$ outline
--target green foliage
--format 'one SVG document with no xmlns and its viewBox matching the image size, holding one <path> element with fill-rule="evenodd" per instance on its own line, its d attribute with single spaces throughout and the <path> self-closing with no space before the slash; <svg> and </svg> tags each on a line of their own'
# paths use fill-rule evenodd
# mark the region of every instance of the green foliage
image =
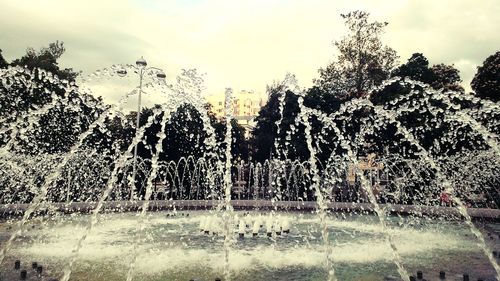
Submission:
<svg viewBox="0 0 500 281">
<path fill-rule="evenodd" d="M 166 137 L 163 143 L 163 152 L 161 155 L 160 159 L 177 161 L 182 157 L 194 156 L 196 158 L 201 158 L 208 149 L 205 145 L 206 134 L 200 113 L 195 107 L 189 104 L 182 104 L 170 117 L 166 125 Z"/>
<path fill-rule="evenodd" d="M 66 49 L 63 42 L 55 41 L 57 42 L 50 43 L 48 47 L 41 48 L 38 52 L 32 48 L 28 48 L 25 55 L 19 59 L 12 61 L 11 66 L 17 66 L 26 67 L 29 69 L 33 69 L 38 68 L 43 69 L 52 73 L 61 79 L 73 81 L 79 73 L 74 72 L 71 68 L 67 69 L 60 69 L 57 61 L 64 53 Z"/>
<path fill-rule="evenodd" d="M 425 89 L 417 86 L 413 88 L 408 84 L 393 83 L 383 89 L 372 94 L 369 99 L 376 105 L 383 105 L 386 109 L 397 112 L 401 108 L 411 108 L 402 112 L 396 118 L 405 128 L 412 132 L 423 148 L 436 155 L 442 156 L 455 154 L 465 150 L 484 149 L 485 144 L 481 137 L 474 133 L 472 129 L 460 122 L 451 120 L 444 117 L 453 115 L 456 109 L 450 107 L 449 103 L 463 107 L 473 107 L 474 105 L 465 103 L 465 100 L 454 99 L 447 91 L 463 93 L 463 89 L 460 85 L 461 81 L 458 70 L 451 65 L 437 64 L 430 67 L 427 59 L 422 53 L 414 53 L 407 62 L 394 70 L 391 75 L 423 82 L 431 86 L 431 90 L 441 91 L 445 96 L 439 97 L 439 92 L 424 93 Z M 450 99 L 446 103 L 441 100 Z"/>
<path fill-rule="evenodd" d="M 447 91 L 464 92 L 463 88 L 460 84 L 462 81 L 459 74 L 459 70 L 452 65 L 438 64 L 432 66 L 431 70 L 433 74 L 433 81 L 429 84 L 435 89 L 442 89 L 446 92 Z"/>
<path fill-rule="evenodd" d="M 0 68 L 6 68 L 8 65 L 7 61 L 4 58 L 2 54 L 2 50 L 0 48 Z"/>
<path fill-rule="evenodd" d="M 459 71 L 452 65 L 439 64 L 429 67 L 429 63 L 426 57 L 421 53 L 414 53 L 408 60 L 407 62 L 394 69 L 391 73 L 391 77 L 395 77 L 408 78 L 412 80 L 423 82 L 429 85 L 436 90 L 460 92 L 464 91 L 460 83 L 462 81 L 459 75 Z M 385 104 L 398 98 L 409 94 L 411 90 L 409 87 L 393 83 L 382 90 L 374 93 L 370 96 L 370 100 L 374 103 L 380 105 Z"/>
<path fill-rule="evenodd" d="M 319 70 L 320 77 L 315 80 L 315 84 L 324 91 L 332 94 L 342 100 L 348 100 L 366 95 L 367 91 L 374 86 L 379 84 L 388 77 L 398 58 L 395 51 L 381 42 L 380 37 L 387 23 L 385 22 L 369 22 L 369 13 L 361 11 L 355 11 L 350 13 L 341 15 L 344 20 L 349 32 L 348 35 L 341 40 L 334 43 L 339 52 L 337 59 L 326 67 Z"/>
<path fill-rule="evenodd" d="M 252 137 L 250 141 L 253 148 L 252 155 L 252 159 L 261 163 L 272 157 L 282 157 L 293 160 L 297 159 L 303 161 L 309 156 L 304 135 L 304 126 L 296 123 L 297 117 L 299 110 L 297 101 L 297 97 L 292 91 L 280 92 L 272 88 L 268 90 L 270 95 L 267 103 L 261 109 L 256 119 L 256 126 L 252 132 Z M 283 116 L 280 116 L 279 108 L 280 98 L 284 94 Z M 278 128 L 276 124 L 280 119 L 280 131 L 278 136 Z M 284 152 L 285 155 L 277 155 L 277 147 L 280 152 Z"/>
<path fill-rule="evenodd" d="M 426 57 L 421 53 L 413 53 L 406 63 L 401 65 L 392 71 L 392 76 L 407 77 L 413 80 L 421 81 L 428 84 L 432 83 L 434 79 L 434 74 L 429 67 L 429 63 Z"/>
<path fill-rule="evenodd" d="M 298 117 L 300 110 L 298 103 L 298 96 L 290 90 L 285 90 L 285 92 L 280 92 L 279 86 L 275 85 L 268 89 L 270 96 L 268 102 L 261 109 L 256 119 L 257 124 L 252 133 L 251 143 L 254 150 L 252 151 L 253 159 L 261 163 L 272 157 L 284 158 L 284 159 L 304 161 L 308 160 L 310 154 L 306 144 L 304 126 L 302 122 Z M 341 102 L 338 98 L 328 93 L 323 92 L 319 87 L 312 87 L 307 93 L 304 98 L 304 106 L 323 111 L 327 113 L 333 113 L 339 109 Z M 322 128 L 322 124 L 316 120 L 311 120 L 312 124 L 312 135 L 318 135 Z M 283 102 L 283 116 L 279 114 L 279 105 L 282 95 L 285 95 Z M 328 159 L 328 154 L 326 149 L 320 153 L 320 159 Z M 277 125 L 279 123 L 279 135 Z"/>
<path fill-rule="evenodd" d="M 500 101 L 500 51 L 497 51 L 496 53 L 490 56 L 484 61 L 482 66 L 478 67 L 478 70 L 473 79 L 471 83 L 471 87 L 475 92 L 476 96 L 494 101 L 496 102 Z"/>
<path fill-rule="evenodd" d="M 319 110 L 327 114 L 331 114 L 335 112 L 341 107 L 342 101 L 334 95 L 324 91 L 320 87 L 314 86 L 308 90 L 306 95 L 304 99 L 304 105 L 311 108 Z"/>
<path fill-rule="evenodd" d="M 430 67 L 427 58 L 421 53 L 414 53 L 408 60 L 406 63 L 393 70 L 391 76 L 407 77 L 413 80 L 420 81 L 430 85 L 432 87 L 437 90 L 462 92 L 464 91 L 460 84 L 462 81 L 460 77 L 459 72 L 453 65 L 437 64 Z"/>
<path fill-rule="evenodd" d="M 395 51 L 381 43 L 380 37 L 387 23 L 370 22 L 368 13 L 358 11 L 342 15 L 350 34 L 334 44 L 340 53 L 334 62 L 319 70 L 320 76 L 304 96 L 304 106 L 321 111 L 339 129 L 340 135 L 315 117 L 309 119 L 316 158 L 321 174 L 326 164 L 346 157 L 346 147 L 341 145 L 341 140 L 348 144 L 357 158 L 373 153 L 380 156 L 388 153 L 406 159 L 421 159 L 418 150 L 397 128 L 407 130 L 434 159 L 463 154 L 468 151 L 483 150 L 489 148 L 479 133 L 453 116 L 457 111 L 456 105 L 469 109 L 479 109 L 482 103 L 457 98 L 452 94 L 452 105 L 442 101 L 441 93 L 426 93 L 423 87 L 394 82 L 369 96 L 371 102 L 387 111 L 397 122 L 389 121 L 369 106 L 354 107 L 335 117 L 343 104 L 352 99 L 366 97 L 369 89 L 391 76 L 407 77 L 428 84 L 435 90 L 463 92 L 459 71 L 451 65 L 439 64 L 431 66 L 423 54 L 415 53 L 405 63 L 394 69 L 397 58 Z M 0 116 L 8 125 L 19 119 L 15 150 L 22 153 L 59 155 L 67 151 L 106 108 L 100 100 L 80 92 L 73 82 L 77 74 L 71 69 L 60 69 L 57 61 L 65 51 L 62 41 L 36 51 L 30 47 L 22 58 L 14 60 L 11 65 L 22 67 L 12 70 L 0 53 L 1 82 Z M 250 142 L 245 137 L 245 131 L 236 120 L 217 119 L 209 105 L 202 109 L 187 103 L 180 106 L 168 117 L 159 161 L 175 161 L 189 157 L 197 159 L 214 154 L 217 161 L 224 161 L 226 122 L 230 122 L 232 136 L 231 151 L 233 162 L 252 160 L 262 163 L 270 159 L 308 161 L 311 155 L 306 142 L 305 129 L 300 113 L 298 93 L 284 82 L 268 87 L 268 102 L 259 112 Z M 146 128 L 143 139 L 138 145 L 138 155 L 143 160 L 149 160 L 155 154 L 164 113 L 159 106 L 121 116 L 108 117 L 85 140 L 83 148 L 107 159 L 90 163 L 88 168 L 95 172 L 94 165 L 115 163 L 106 156 L 127 151 L 136 132 L 135 119 L 140 113 L 140 126 L 144 126 L 152 114 L 157 114 L 152 124 Z M 500 86 L 499 77 L 500 51 L 488 58 L 479 69 L 471 85 L 479 97 L 498 101 Z M 200 93 L 204 87 L 195 70 L 187 70 L 178 79 L 178 92 L 182 94 Z M 498 134 L 498 122 L 487 122 L 499 115 L 491 112 L 475 118 L 489 130 Z M 410 202 L 436 177 L 432 172 L 424 176 L 425 182 L 411 185 Z M 314 197 L 305 178 L 296 192 L 308 200 Z M 32 125 L 25 119 L 30 113 L 48 105 L 49 109 L 41 114 Z M 208 147 L 207 125 L 214 128 L 216 147 Z M 180 173 L 184 170 L 194 170 L 194 164 L 186 162 L 183 166 L 173 167 Z M 142 161 L 145 168 L 138 176 L 142 180 L 146 179 L 145 171 L 151 168 L 149 161 Z M 11 139 L 11 130 L 0 136 L 0 143 L 4 144 Z M 187 184 L 180 198 L 190 193 L 191 186 Z M 205 124 L 204 120 L 202 110 L 208 114 L 209 124 Z M 87 196 L 93 195 L 95 190 L 89 189 Z M 120 176 L 124 178 L 127 172 L 122 170 Z M 144 195 L 144 188 L 137 193 Z M 311 176 L 307 170 L 305 177 Z M 334 160 L 331 155 L 340 157 Z M 140 187 L 140 179 L 136 184 Z"/>
<path fill-rule="evenodd" d="M 372 102 L 378 105 L 383 105 L 385 110 L 388 110 L 403 127 L 411 133 L 422 147 L 433 155 L 440 156 L 449 156 L 467 150 L 485 149 L 487 147 L 483 139 L 469 125 L 452 116 L 457 113 L 456 104 L 458 102 L 448 98 L 448 93 L 430 92 L 426 92 L 427 90 L 419 86 L 411 88 L 408 84 L 393 83 L 382 90 L 373 94 L 371 98 Z M 389 134 L 388 139 L 397 139 L 397 136 L 390 136 Z M 406 151 L 410 151 L 407 147 Z"/>
<path fill-rule="evenodd" d="M 210 122 L 209 126 L 214 128 L 216 141 L 219 146 L 212 148 L 207 146 L 208 129 L 202 121 L 201 114 L 193 105 L 186 103 L 178 107 L 168 118 L 165 128 L 166 137 L 163 141 L 162 148 L 159 158 L 160 161 L 172 161 L 177 162 L 182 158 L 193 157 L 196 159 L 206 156 L 208 152 L 215 148 L 217 154 L 223 161 L 225 145 L 223 142 L 226 128 L 225 123 L 225 119 L 217 119 L 211 111 L 209 106 L 205 107 L 209 116 Z M 158 141 L 158 133 L 161 128 L 161 122 L 164 112 L 160 112 L 153 123 L 153 124 L 146 128 L 143 139 L 145 140 L 139 143 L 138 150 L 138 154 L 141 158 L 150 159 L 155 152 L 155 148 Z M 132 138 L 135 134 L 135 126 L 129 124 L 135 124 L 136 112 L 133 112 L 126 116 L 127 122 L 120 121 L 116 118 L 111 122 L 109 122 L 109 129 L 113 138 L 112 142 L 119 141 L 130 144 Z M 239 159 L 248 160 L 248 146 L 245 136 L 245 129 L 234 119 L 231 120 L 233 138 L 231 151 L 233 160 Z M 149 118 L 153 113 L 153 109 L 145 108 L 141 111 L 140 126 L 144 126 Z M 161 110 L 158 104 L 154 107 Z"/>
<path fill-rule="evenodd" d="M 231 120 L 232 141 L 231 152 L 233 161 L 239 161 L 241 160 L 248 161 L 249 153 L 249 145 L 248 141 L 245 136 L 245 129 L 238 123 L 236 119 Z"/>
<path fill-rule="evenodd" d="M 267 102 L 260 110 L 257 117 L 255 119 L 256 125 L 252 132 L 252 137 L 250 141 L 253 149 L 252 152 L 252 159 L 259 162 L 264 162 L 265 160 L 270 158 L 272 153 L 277 130 L 274 123 L 279 119 L 279 94 L 271 94 Z"/>
<path fill-rule="evenodd" d="M 32 154 L 37 153 L 57 153 L 67 151 L 75 142 L 80 134 L 86 130 L 89 126 L 105 108 L 101 100 L 85 93 L 81 93 L 76 85 L 67 79 L 74 79 L 77 74 L 69 70 L 60 70 L 57 64 L 57 60 L 65 51 L 62 42 L 50 43 L 49 48 L 42 48 L 39 53 L 29 48 L 27 54 L 21 58 L 13 61 L 12 65 L 17 67 L 5 69 L 1 72 L 0 95 L 0 117 L 6 122 L 2 125 L 7 126 L 15 121 L 19 122 L 17 129 L 20 133 L 13 136 L 18 144 L 14 149 L 19 152 Z M 6 134 L 0 135 L 0 143 L 5 143 L 11 140 L 11 129 Z M 45 107 L 45 110 L 32 117 L 37 117 L 32 120 L 28 119 L 29 113 Z M 35 123 L 31 123 L 34 119 Z"/>
<path fill-rule="evenodd" d="M 134 120 L 130 120 L 130 118 L 120 115 L 110 118 L 106 117 L 102 125 L 95 128 L 90 136 L 85 139 L 84 146 L 90 149 L 94 149 L 103 154 L 112 154 L 116 152 L 115 149 L 122 152 L 126 150 L 132 141 L 135 134 Z"/>
</svg>

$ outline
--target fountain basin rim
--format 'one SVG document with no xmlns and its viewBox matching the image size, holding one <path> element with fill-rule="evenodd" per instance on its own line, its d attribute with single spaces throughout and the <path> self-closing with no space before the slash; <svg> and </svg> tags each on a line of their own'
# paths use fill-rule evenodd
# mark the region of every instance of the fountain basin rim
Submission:
<svg viewBox="0 0 500 281">
<path fill-rule="evenodd" d="M 270 211 L 274 209 L 282 211 L 313 211 L 319 209 L 317 202 L 311 201 L 282 201 L 272 202 L 268 200 L 232 200 L 231 205 L 236 210 Z M 380 207 L 385 209 L 388 214 L 413 215 L 425 215 L 454 217 L 461 218 L 458 210 L 452 207 L 430 206 L 391 204 L 379 204 Z M 185 210 L 204 210 L 215 209 L 220 203 L 220 201 L 214 200 L 149 200 L 148 211 Z M 88 213 L 96 207 L 97 202 L 73 202 L 69 203 L 44 203 L 35 214 L 42 215 L 50 212 L 75 213 Z M 330 202 L 326 204 L 327 209 L 333 212 L 354 212 L 373 213 L 374 209 L 372 203 Z M 106 201 L 102 207 L 101 212 L 132 212 L 140 210 L 145 201 Z M 484 219 L 500 221 L 500 209 L 474 208 L 468 208 L 467 211 L 470 216 L 475 219 Z M 0 207 L 0 218 L 21 216 L 32 204 L 2 204 Z"/>
</svg>

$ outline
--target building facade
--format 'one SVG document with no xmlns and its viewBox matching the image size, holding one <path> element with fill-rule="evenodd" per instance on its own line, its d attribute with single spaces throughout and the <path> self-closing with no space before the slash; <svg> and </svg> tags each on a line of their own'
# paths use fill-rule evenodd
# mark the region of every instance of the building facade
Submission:
<svg viewBox="0 0 500 281">
<path fill-rule="evenodd" d="M 233 94 L 233 103 L 231 106 L 233 116 L 238 122 L 241 125 L 249 132 L 253 128 L 255 124 L 254 119 L 258 114 L 261 108 L 267 100 L 267 96 L 262 94 L 257 93 L 253 91 L 242 90 Z M 210 95 L 207 99 L 212 106 L 213 111 L 217 117 L 225 117 L 225 97 L 222 93 L 221 95 Z"/>
</svg>

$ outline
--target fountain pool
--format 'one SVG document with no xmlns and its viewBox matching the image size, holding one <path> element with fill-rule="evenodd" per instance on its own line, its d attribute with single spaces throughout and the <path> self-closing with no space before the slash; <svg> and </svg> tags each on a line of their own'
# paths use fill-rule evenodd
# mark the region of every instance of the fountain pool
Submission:
<svg viewBox="0 0 500 281">
<path fill-rule="evenodd" d="M 140 235 L 136 247 L 135 280 L 212 280 L 223 276 L 224 258 L 223 246 L 224 237 L 220 234 L 222 221 L 220 213 L 208 211 L 164 211 L 147 213 L 147 223 L 141 235 L 137 213 L 108 213 L 99 215 L 98 221 L 86 239 L 80 250 L 79 259 L 73 266 L 71 280 L 124 280 L 132 259 L 134 237 Z M 232 223 L 231 250 L 229 257 L 229 268 L 234 280 L 325 280 L 323 244 L 318 216 L 314 213 L 290 212 L 275 212 L 269 213 L 234 211 L 231 222 L 245 221 L 245 237 L 240 239 L 238 224 Z M 427 280 L 438 280 L 439 271 L 444 270 L 448 276 L 453 278 L 466 272 L 473 276 L 494 279 L 495 273 L 476 244 L 475 238 L 464 224 L 458 221 L 393 216 L 386 218 L 404 265 L 410 273 L 422 270 Z M 338 280 L 383 280 L 388 276 L 397 276 L 397 269 L 393 262 L 390 249 L 384 241 L 385 235 L 379 224 L 377 216 L 346 213 L 329 214 L 327 225 Z M 24 233 L 17 239 L 4 263 L 12 265 L 13 273 L 8 270 L 2 273 L 4 279 L 11 274 L 18 276 L 13 268 L 15 259 L 21 260 L 24 265 L 31 265 L 32 260 L 45 265 L 45 275 L 53 277 L 61 277 L 81 233 L 88 223 L 90 216 L 85 214 L 72 214 L 63 219 L 35 219 L 26 224 Z M 286 234 L 267 236 L 266 223 L 270 220 L 274 223 L 286 220 L 290 223 L 290 233 Z M 499 223 L 483 224 L 480 228 L 497 236 L 487 243 L 498 246 Z M 3 240 L 9 238 L 12 222 L 6 221 L 0 225 Z M 252 236 L 252 226 L 256 220 L 260 221 L 259 236 Z M 206 227 L 206 220 L 212 221 L 211 227 Z M 199 227 L 209 229 L 208 235 Z"/>
</svg>

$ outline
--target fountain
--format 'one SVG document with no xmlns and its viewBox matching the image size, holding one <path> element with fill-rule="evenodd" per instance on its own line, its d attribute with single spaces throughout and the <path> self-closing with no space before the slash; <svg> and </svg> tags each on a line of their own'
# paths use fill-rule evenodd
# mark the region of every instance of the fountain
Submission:
<svg viewBox="0 0 500 281">
<path fill-rule="evenodd" d="M 500 278 L 498 260 L 500 225 L 499 197 L 498 193 L 500 149 L 497 133 L 500 109 L 497 104 L 461 93 L 435 91 L 422 83 L 398 77 L 385 81 L 363 98 L 345 103 L 331 115 L 309 106 L 305 92 L 291 75 L 287 75 L 279 90 L 277 119 L 274 123 L 277 133 L 271 158 L 262 162 L 241 162 L 232 156 L 233 135 L 231 122 L 225 122 L 222 136 L 218 135 L 202 95 L 202 81 L 194 71 L 182 71 L 174 85 L 153 79 L 161 73 L 156 68 L 145 72 L 144 85 L 125 94 L 117 105 L 107 106 L 92 99 L 91 84 L 141 70 L 132 65 L 115 65 L 75 82 L 61 80 L 46 71 L 14 67 L 0 70 L 1 90 L 6 93 L 41 93 L 48 101 L 26 108 L 18 98 L 0 117 L 0 209 L 2 216 L 0 224 L 0 279 L 53 278 L 57 280 L 235 280 L 419 280 L 441 280 L 457 274 L 464 278 Z M 160 93 L 164 101 L 137 118 L 137 124 L 122 113 L 129 99 L 139 91 Z M 168 154 L 174 128 L 194 144 L 174 159 Z M 62 135 L 51 136 L 42 125 L 62 126 L 53 120 L 61 116 L 68 120 L 68 131 Z M 306 159 L 291 159 L 287 156 L 298 138 L 308 154 Z M 199 123 L 200 133 L 177 127 L 174 120 Z M 289 101 L 298 108 L 292 123 L 283 123 Z M 390 88 L 406 93 L 381 103 L 380 97 Z M 226 121 L 231 119 L 232 89 L 226 89 Z M 433 127 L 450 129 L 433 132 L 439 136 L 431 144 L 424 138 Z M 61 147 L 44 146 L 45 139 L 58 139 Z M 236 197 L 233 191 L 236 179 L 243 188 Z M 430 126 L 416 126 L 419 121 Z"/>
</svg>

